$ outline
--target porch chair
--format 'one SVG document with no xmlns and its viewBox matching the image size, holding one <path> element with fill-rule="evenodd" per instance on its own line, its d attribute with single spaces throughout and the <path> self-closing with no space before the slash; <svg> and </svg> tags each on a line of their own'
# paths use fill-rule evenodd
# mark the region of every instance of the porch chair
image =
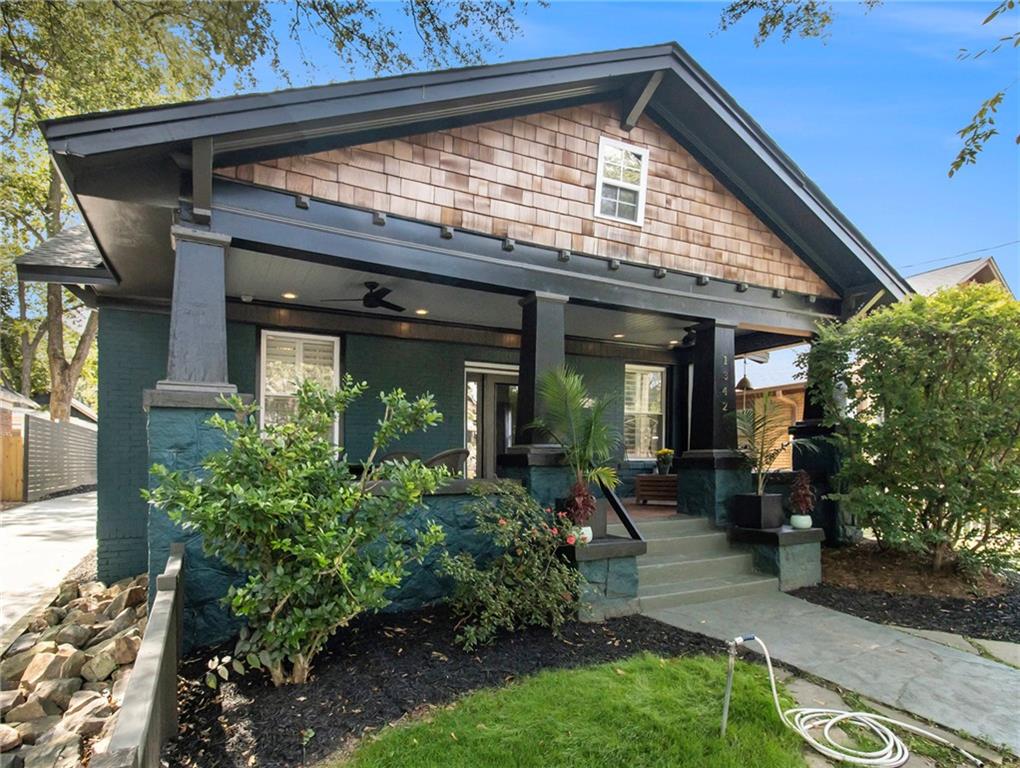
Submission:
<svg viewBox="0 0 1020 768">
<path fill-rule="evenodd" d="M 469 455 L 469 449 L 459 448 L 457 449 L 452 449 L 441 452 L 425 460 L 424 464 L 429 467 L 445 466 L 455 475 L 462 474 Z"/>
</svg>

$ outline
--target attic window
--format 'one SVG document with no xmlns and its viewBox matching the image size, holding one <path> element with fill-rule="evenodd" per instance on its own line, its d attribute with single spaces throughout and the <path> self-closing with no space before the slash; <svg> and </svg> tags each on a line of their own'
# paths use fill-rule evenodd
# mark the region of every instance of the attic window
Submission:
<svg viewBox="0 0 1020 768">
<path fill-rule="evenodd" d="M 622 143 L 603 136 L 599 143 L 599 158 L 596 184 L 595 217 L 620 221 L 641 226 L 643 222 L 648 160 L 648 150 Z"/>
</svg>

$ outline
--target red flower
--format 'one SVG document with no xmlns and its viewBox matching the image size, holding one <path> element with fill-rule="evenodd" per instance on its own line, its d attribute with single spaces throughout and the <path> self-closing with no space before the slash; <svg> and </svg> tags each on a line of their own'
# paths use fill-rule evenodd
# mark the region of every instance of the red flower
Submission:
<svg viewBox="0 0 1020 768">
<path fill-rule="evenodd" d="M 501 526 L 506 526 L 507 522 L 506 519 L 501 517 L 500 519 L 499 517 L 498 524 Z"/>
<path fill-rule="evenodd" d="M 561 519 L 565 518 L 567 516 L 566 512 L 561 511 L 561 512 L 558 513 L 558 517 Z"/>
<path fill-rule="evenodd" d="M 558 529 L 555 527 L 554 526 L 551 530 L 552 535 L 558 535 Z"/>
<path fill-rule="evenodd" d="M 573 535 L 568 535 L 566 539 L 566 543 L 569 545 L 573 545 L 576 541 L 576 537 Z"/>
</svg>

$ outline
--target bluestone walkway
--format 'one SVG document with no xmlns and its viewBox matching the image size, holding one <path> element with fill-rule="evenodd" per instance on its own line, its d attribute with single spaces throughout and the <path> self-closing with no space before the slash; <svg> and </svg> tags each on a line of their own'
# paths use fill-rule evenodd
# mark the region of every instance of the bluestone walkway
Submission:
<svg viewBox="0 0 1020 768">
<path fill-rule="evenodd" d="M 96 531 L 96 492 L 91 492 L 26 504 L 0 512 L 0 635 L 36 603 L 46 591 L 57 586 L 63 576 L 94 548 Z"/>
<path fill-rule="evenodd" d="M 754 634 L 762 638 L 775 659 L 887 705 L 914 714 L 956 731 L 965 732 L 1020 755 L 1020 670 L 910 634 L 813 604 L 779 592 L 654 611 L 648 615 L 668 624 L 721 639 L 731 639 L 737 635 Z"/>
</svg>

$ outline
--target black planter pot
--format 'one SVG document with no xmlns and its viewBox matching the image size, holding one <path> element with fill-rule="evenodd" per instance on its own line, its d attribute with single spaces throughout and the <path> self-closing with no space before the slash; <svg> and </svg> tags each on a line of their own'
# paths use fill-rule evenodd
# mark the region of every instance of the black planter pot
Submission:
<svg viewBox="0 0 1020 768">
<path fill-rule="evenodd" d="M 783 495 L 766 493 L 760 496 L 756 494 L 737 494 L 733 499 L 731 523 L 739 527 L 759 529 L 778 528 L 784 525 L 785 519 L 782 503 Z"/>
</svg>

